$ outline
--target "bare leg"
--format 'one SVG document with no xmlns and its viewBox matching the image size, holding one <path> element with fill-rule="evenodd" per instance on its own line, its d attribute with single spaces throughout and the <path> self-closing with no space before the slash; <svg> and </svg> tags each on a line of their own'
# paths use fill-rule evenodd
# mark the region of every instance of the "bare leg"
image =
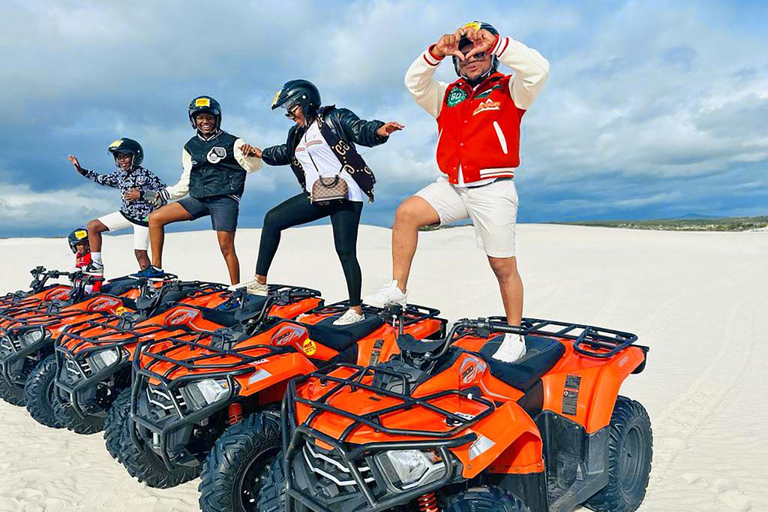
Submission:
<svg viewBox="0 0 768 512">
<path fill-rule="evenodd" d="M 150 261 L 148 256 L 148 252 L 145 250 L 136 250 L 135 248 L 134 253 L 140 268 L 142 270 L 146 268 L 150 265 Z"/>
<path fill-rule="evenodd" d="M 524 290 L 522 281 L 518 271 L 515 257 L 503 258 L 497 258 L 488 256 L 488 259 L 492 269 L 498 280 L 502 297 L 503 304 L 509 325 L 520 326 L 522 317 Z"/>
<path fill-rule="evenodd" d="M 87 227 L 89 244 L 91 252 L 101 252 L 102 248 L 102 237 L 101 233 L 110 230 L 102 222 L 97 219 L 95 219 L 88 222 Z"/>
<path fill-rule="evenodd" d="M 420 227 L 439 223 L 440 219 L 436 210 L 423 198 L 416 196 L 411 196 L 398 206 L 393 228 L 392 243 L 393 278 L 397 280 L 400 290 L 405 292 L 413 259 L 417 248 L 418 240 L 418 231 Z"/>
<path fill-rule="evenodd" d="M 160 208 L 150 214 L 149 218 L 150 240 L 152 252 L 152 264 L 158 268 L 162 268 L 162 256 L 164 241 L 164 226 L 171 223 L 181 221 L 192 220 L 192 215 L 178 203 L 171 203 Z"/>
<path fill-rule="evenodd" d="M 240 282 L 240 270 L 238 257 L 237 257 L 234 244 L 236 232 L 217 231 L 216 232 L 221 252 L 225 260 L 228 270 L 231 284 L 236 284 Z"/>
</svg>

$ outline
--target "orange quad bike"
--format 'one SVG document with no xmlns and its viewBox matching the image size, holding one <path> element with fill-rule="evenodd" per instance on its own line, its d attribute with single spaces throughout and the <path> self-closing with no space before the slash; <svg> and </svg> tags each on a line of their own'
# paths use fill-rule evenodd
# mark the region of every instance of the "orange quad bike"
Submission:
<svg viewBox="0 0 768 512">
<path fill-rule="evenodd" d="M 66 300 L 69 294 L 70 286 L 59 283 L 48 284 L 49 280 L 69 276 L 69 272 L 62 272 L 55 270 L 48 270 L 42 266 L 38 266 L 30 271 L 33 277 L 29 290 L 21 290 L 14 292 L 10 292 L 0 297 L 0 312 L 9 308 L 13 308 L 29 306 L 41 302 L 49 302 L 53 300 Z"/>
<path fill-rule="evenodd" d="M 89 319 L 99 318 L 132 304 L 139 295 L 142 281 L 130 278 L 123 278 L 104 284 L 102 292 L 95 294 L 87 293 L 88 286 L 98 279 L 79 272 L 68 275 L 73 282 L 65 300 L 55 300 L 46 303 L 42 302 L 24 307 L 6 309 L 0 313 L 0 398 L 14 405 L 25 405 L 24 389 L 28 378 L 34 369 L 47 357 L 53 353 L 53 341 L 65 327 Z"/>
<path fill-rule="evenodd" d="M 404 335 L 398 339 L 401 355 L 385 363 L 371 366 L 343 364 L 290 383 L 283 402 L 283 452 L 262 477 L 258 511 L 295 510 L 346 512 L 390 510 L 432 512 L 566 512 L 583 505 L 599 512 L 627 512 L 636 510 L 644 498 L 651 466 L 652 438 L 650 419 L 641 404 L 618 394 L 623 379 L 644 369 L 648 348 L 635 345 L 636 335 L 608 329 L 546 320 L 524 319 L 522 328 L 506 326 L 503 317 L 459 321 L 443 341 L 423 342 Z M 515 363 L 506 363 L 493 358 L 507 332 L 525 334 L 527 353 Z"/>
<path fill-rule="evenodd" d="M 115 458 L 119 457 L 121 426 L 130 407 L 131 363 L 140 343 L 168 339 L 196 339 L 198 334 L 224 330 L 231 335 L 244 335 L 258 328 L 259 320 L 267 314 L 290 319 L 323 303 L 319 291 L 304 288 L 270 285 L 270 295 L 277 297 L 265 310 L 269 298 L 245 294 L 243 290 L 228 292 L 223 286 L 212 295 L 202 286 L 191 285 L 193 292 L 177 303 L 151 316 L 126 315 L 108 320 L 89 321 L 67 328 L 56 342 L 55 390 L 51 398 L 57 419 L 68 429 L 81 434 L 90 434 L 106 429 L 105 438 L 108 451 Z M 185 282 L 174 286 L 183 290 Z"/>
<path fill-rule="evenodd" d="M 62 362 L 56 360 L 61 338 L 68 339 L 76 333 L 87 334 L 100 330 L 125 329 L 145 319 L 166 312 L 177 303 L 201 305 L 212 307 L 223 305 L 230 301 L 232 295 L 223 284 L 194 281 L 190 282 L 178 281 L 175 277 L 169 275 L 159 280 L 131 279 L 139 288 L 141 295 L 134 300 L 122 299 L 117 307 L 105 310 L 98 315 L 91 315 L 65 326 L 56 340 L 45 347 L 46 351 L 51 350 L 29 375 L 25 387 L 25 403 L 32 417 L 41 424 L 55 428 L 67 426 L 74 421 L 55 386 L 55 378 Z M 83 363 L 86 370 L 105 370 L 119 364 L 122 352 L 115 350 L 101 352 L 95 349 Z M 106 408 L 114 398 L 115 388 L 100 389 L 99 401 Z M 95 428 L 85 421 L 77 427 L 84 430 Z"/>
<path fill-rule="evenodd" d="M 405 332 L 415 337 L 442 336 L 446 320 L 438 318 L 439 311 L 415 305 L 385 309 L 364 306 L 365 320 L 352 325 L 338 326 L 332 324 L 349 309 L 347 301 L 312 310 L 296 320 L 270 318 L 259 333 L 247 338 L 232 339 L 225 335 L 202 336 L 192 340 L 169 340 L 143 345 L 134 365 L 130 420 L 125 423 L 121 460 L 131 475 L 153 487 L 172 487 L 196 477 L 202 471 L 201 510 L 252 510 L 258 491 L 258 482 L 255 478 L 280 450 L 279 405 L 289 380 L 338 361 L 353 361 L 368 364 L 391 356 L 399 333 Z M 250 461 L 246 467 L 240 463 L 244 460 Z"/>
</svg>

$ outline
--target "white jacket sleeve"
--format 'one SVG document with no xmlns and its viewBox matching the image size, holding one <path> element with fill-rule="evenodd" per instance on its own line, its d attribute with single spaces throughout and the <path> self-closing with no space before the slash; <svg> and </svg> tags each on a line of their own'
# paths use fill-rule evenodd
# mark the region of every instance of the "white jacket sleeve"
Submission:
<svg viewBox="0 0 768 512">
<path fill-rule="evenodd" d="M 510 68 L 516 73 L 510 82 L 510 93 L 517 107 L 524 110 L 528 109 L 543 88 L 549 73 L 549 62 L 537 51 L 526 46 L 522 43 L 509 37 L 500 37 L 493 51 L 501 63 Z"/>
<path fill-rule="evenodd" d="M 183 171 L 179 181 L 175 185 L 167 187 L 165 193 L 167 200 L 174 200 L 182 198 L 188 195 L 189 189 L 190 175 L 192 167 L 192 158 L 185 148 L 182 152 L 182 161 Z"/>
<path fill-rule="evenodd" d="M 246 172 L 250 173 L 261 169 L 262 165 L 262 159 L 254 156 L 244 156 L 241 150 L 242 146 L 246 143 L 241 139 L 237 139 L 234 144 L 234 156 L 238 163 Z"/>
<path fill-rule="evenodd" d="M 442 106 L 447 84 L 434 79 L 435 72 L 441 61 L 437 59 L 427 50 L 416 59 L 409 68 L 406 73 L 404 82 L 414 100 L 431 115 L 436 118 L 439 116 Z"/>
</svg>

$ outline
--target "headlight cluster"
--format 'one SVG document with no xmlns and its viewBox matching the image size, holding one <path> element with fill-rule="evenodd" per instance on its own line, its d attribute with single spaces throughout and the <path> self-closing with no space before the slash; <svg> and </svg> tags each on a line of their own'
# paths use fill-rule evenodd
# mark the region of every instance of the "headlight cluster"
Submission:
<svg viewBox="0 0 768 512">
<path fill-rule="evenodd" d="M 187 404 L 191 409 L 198 410 L 227 398 L 230 393 L 230 387 L 229 382 L 225 379 L 206 379 L 191 383 L 182 388 L 182 394 Z"/>
<path fill-rule="evenodd" d="M 45 328 L 41 327 L 38 329 L 29 330 L 23 333 L 20 337 L 20 341 L 22 346 L 30 346 L 39 342 L 45 338 L 49 335 L 48 331 Z"/>
<path fill-rule="evenodd" d="M 119 348 L 116 347 L 96 352 L 89 356 L 87 359 L 93 372 L 96 373 L 101 371 L 119 362 L 122 358 L 122 354 Z"/>
<path fill-rule="evenodd" d="M 432 450 L 393 450 L 380 453 L 376 457 L 377 462 L 392 485 L 399 490 L 405 491 L 415 487 L 427 485 L 445 476 L 446 466 L 437 453 Z"/>
</svg>

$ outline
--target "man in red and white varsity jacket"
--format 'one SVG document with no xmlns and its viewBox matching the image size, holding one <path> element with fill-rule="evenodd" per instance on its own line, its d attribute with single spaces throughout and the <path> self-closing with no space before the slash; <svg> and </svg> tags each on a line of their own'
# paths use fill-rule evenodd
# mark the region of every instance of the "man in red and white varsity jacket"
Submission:
<svg viewBox="0 0 768 512">
<path fill-rule="evenodd" d="M 515 250 L 515 230 L 518 200 L 513 178 L 519 164 L 520 128 L 522 117 L 541 91 L 548 76 L 549 64 L 538 52 L 509 37 L 501 37 L 493 26 L 480 22 L 471 22 L 450 34 L 446 34 L 415 60 L 406 73 L 405 84 L 415 101 L 437 120 L 439 134 L 436 154 L 437 164 L 443 176 L 402 203 L 397 210 L 393 233 L 393 281 L 365 300 L 370 304 L 380 306 L 390 303 L 405 303 L 407 282 L 416 248 L 419 227 L 436 224 L 447 224 L 468 218 L 472 220 L 478 245 L 485 250 L 491 267 L 498 279 L 508 324 L 519 325 L 522 319 L 523 285 L 517 269 Z M 508 334 L 494 357 L 511 363 L 526 352 L 522 336 Z M 435 81 L 435 70 L 446 57 L 452 57 L 459 79 L 451 84 Z M 515 73 L 506 75 L 497 71 L 499 64 L 510 67 Z"/>
</svg>

